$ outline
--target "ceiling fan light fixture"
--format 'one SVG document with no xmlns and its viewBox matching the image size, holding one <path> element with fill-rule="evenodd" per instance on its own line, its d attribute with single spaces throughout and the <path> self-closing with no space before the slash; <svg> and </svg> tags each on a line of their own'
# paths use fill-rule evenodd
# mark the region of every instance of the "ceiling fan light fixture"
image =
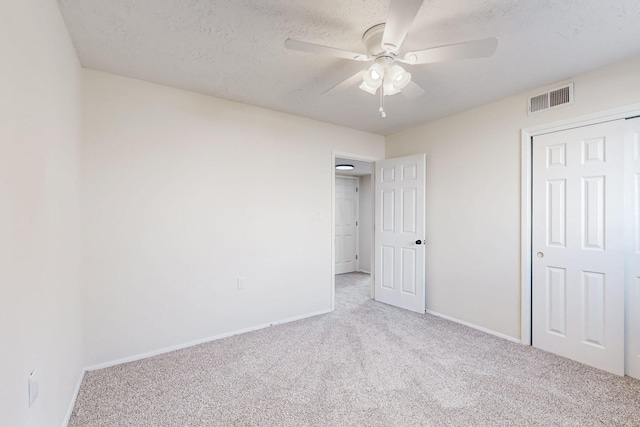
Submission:
<svg viewBox="0 0 640 427">
<path fill-rule="evenodd" d="M 370 94 L 375 95 L 378 88 L 379 87 L 373 87 L 368 85 L 366 81 L 363 81 L 359 87 L 362 90 Z"/>
<path fill-rule="evenodd" d="M 384 66 L 375 62 L 363 75 L 363 83 L 360 85 L 360 89 L 373 95 L 374 95 L 379 87 L 383 84 L 383 80 L 385 72 Z"/>
<path fill-rule="evenodd" d="M 394 65 L 390 67 L 387 73 L 387 77 L 390 84 L 396 89 L 400 92 L 411 80 L 411 74 L 395 63 Z"/>
<path fill-rule="evenodd" d="M 384 95 L 389 96 L 394 95 L 401 92 L 402 89 L 410 82 L 411 78 L 411 74 L 407 72 L 401 67 L 397 65 L 393 65 L 388 69 L 384 79 Z"/>
<path fill-rule="evenodd" d="M 394 87 L 392 83 L 393 82 L 386 82 L 385 81 L 383 93 L 384 91 L 384 96 L 389 96 L 394 95 L 401 92 L 400 91 L 400 90 Z"/>
</svg>

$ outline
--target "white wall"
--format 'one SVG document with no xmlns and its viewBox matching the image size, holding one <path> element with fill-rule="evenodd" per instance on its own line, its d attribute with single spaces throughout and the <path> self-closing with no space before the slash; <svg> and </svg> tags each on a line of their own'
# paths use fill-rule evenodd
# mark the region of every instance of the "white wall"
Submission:
<svg viewBox="0 0 640 427">
<path fill-rule="evenodd" d="M 77 150 L 80 132 L 80 66 L 55 1 L 43 0 L 1 1 L 0 4 L 0 168 L 0 343 L 0 424 L 4 426 L 59 426 L 63 423 L 82 372 L 82 307 L 80 281 L 78 174 Z M 29 373 L 36 368 L 39 380 L 39 396 L 32 408 L 28 407 L 27 387 Z"/>
<path fill-rule="evenodd" d="M 331 227 L 333 164 L 332 150 L 380 158 L 384 155 L 384 137 L 113 75 L 85 70 L 83 76 L 85 139 L 82 160 L 86 302 L 86 323 L 87 365 L 100 364 L 263 324 L 330 309 L 331 291 L 331 246 L 334 232 Z M 238 291 L 235 280 L 240 276 L 247 277 L 247 290 Z M 317 210 L 324 210 L 325 220 L 317 221 Z"/>
<path fill-rule="evenodd" d="M 366 272 L 371 273 L 372 251 L 372 246 L 374 227 L 374 219 L 371 182 L 371 175 L 359 176 L 359 266 L 359 270 Z"/>
<path fill-rule="evenodd" d="M 427 156 L 427 308 L 432 311 L 483 327 L 518 339 L 520 334 L 520 129 L 640 102 L 640 57 L 630 60 L 569 79 L 575 82 L 575 104 L 529 116 L 526 112 L 527 97 L 539 93 L 541 89 L 522 94 L 489 104 L 387 137 L 386 158 L 425 152 Z"/>
</svg>

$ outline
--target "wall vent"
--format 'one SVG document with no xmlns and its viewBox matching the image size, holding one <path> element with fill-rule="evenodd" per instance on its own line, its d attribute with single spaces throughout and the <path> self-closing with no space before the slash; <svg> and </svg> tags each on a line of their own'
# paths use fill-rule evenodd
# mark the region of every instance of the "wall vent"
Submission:
<svg viewBox="0 0 640 427">
<path fill-rule="evenodd" d="M 530 97 L 528 101 L 528 113 L 530 114 L 560 106 L 573 104 L 574 96 L 573 97 L 573 91 L 574 86 L 572 82 L 561 87 L 556 88 L 544 93 Z"/>
</svg>

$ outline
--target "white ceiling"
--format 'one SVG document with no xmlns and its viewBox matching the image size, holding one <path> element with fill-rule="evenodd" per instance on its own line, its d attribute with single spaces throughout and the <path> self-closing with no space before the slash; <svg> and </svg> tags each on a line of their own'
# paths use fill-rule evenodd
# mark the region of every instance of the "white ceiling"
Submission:
<svg viewBox="0 0 640 427">
<path fill-rule="evenodd" d="M 356 51 L 365 51 L 361 41 L 362 33 L 371 26 L 385 21 L 389 0 L 319 0 L 315 1 L 267 0 L 58 0 L 83 67 L 113 73 L 386 135 L 485 103 L 560 80 L 640 54 L 640 0 L 426 0 L 410 30 L 401 52 L 495 36 L 500 41 L 494 57 L 436 64 L 407 66 L 414 79 L 428 93 L 413 101 L 396 94 L 385 98 L 387 118 L 383 119 L 378 115 L 379 99 L 354 87 L 336 95 L 321 95 L 324 91 L 365 67 L 363 63 L 288 50 L 283 47 L 284 40 L 289 38 Z"/>
</svg>

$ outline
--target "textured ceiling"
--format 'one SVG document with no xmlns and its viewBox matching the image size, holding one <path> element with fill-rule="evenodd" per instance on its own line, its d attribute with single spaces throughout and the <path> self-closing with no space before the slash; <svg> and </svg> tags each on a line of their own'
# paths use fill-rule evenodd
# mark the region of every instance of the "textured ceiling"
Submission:
<svg viewBox="0 0 640 427">
<path fill-rule="evenodd" d="M 268 0 L 58 0 L 83 67 L 104 71 L 386 135 L 491 101 L 567 78 L 595 68 L 640 54 L 640 0 L 426 0 L 410 30 L 401 52 L 495 36 L 500 42 L 494 57 L 435 64 L 407 66 L 416 81 L 427 93 L 413 101 L 400 95 L 385 97 L 386 119 L 378 115 L 379 97 L 366 94 L 355 86 L 339 94 L 321 95 L 324 91 L 365 67 L 363 63 L 287 50 L 282 45 L 287 37 L 364 53 L 361 37 L 366 28 L 385 21 L 389 0 L 320 0 L 314 1 Z"/>
</svg>

